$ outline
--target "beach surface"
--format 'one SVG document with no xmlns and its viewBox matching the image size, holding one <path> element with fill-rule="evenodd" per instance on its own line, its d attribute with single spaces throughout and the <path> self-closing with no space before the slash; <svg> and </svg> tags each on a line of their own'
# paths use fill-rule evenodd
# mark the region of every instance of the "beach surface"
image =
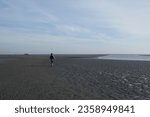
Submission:
<svg viewBox="0 0 150 117">
<path fill-rule="evenodd" d="M 79 100 L 124 100 L 130 100 L 137 99 L 141 100 L 150 99 L 150 61 L 134 61 L 112 60 L 105 60 L 93 58 L 101 55 L 55 55 L 56 59 L 53 67 L 50 66 L 49 59 L 49 55 L 11 55 L 3 56 L 1 54 L 0 58 L 3 58 L 4 62 L 0 62 L 0 99 L 11 100 L 17 99 L 28 100 L 70 100 L 74 99 Z M 4 60 L 9 57 L 9 60 Z"/>
</svg>

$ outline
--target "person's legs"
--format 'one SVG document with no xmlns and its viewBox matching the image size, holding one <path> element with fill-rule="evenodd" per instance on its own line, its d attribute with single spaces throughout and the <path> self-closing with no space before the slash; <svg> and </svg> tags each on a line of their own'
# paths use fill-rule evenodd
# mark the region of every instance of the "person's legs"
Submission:
<svg viewBox="0 0 150 117">
<path fill-rule="evenodd" d="M 51 58 L 51 68 L 53 65 L 53 60 Z"/>
</svg>

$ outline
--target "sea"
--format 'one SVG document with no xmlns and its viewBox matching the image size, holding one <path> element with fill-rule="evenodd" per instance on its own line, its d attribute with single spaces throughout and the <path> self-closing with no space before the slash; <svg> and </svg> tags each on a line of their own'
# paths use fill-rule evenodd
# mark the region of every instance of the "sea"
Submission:
<svg viewBox="0 0 150 117">
<path fill-rule="evenodd" d="M 124 60 L 137 61 L 150 61 L 150 55 L 145 55 L 131 54 L 111 54 L 107 55 L 98 57 L 98 59 L 112 60 Z"/>
</svg>

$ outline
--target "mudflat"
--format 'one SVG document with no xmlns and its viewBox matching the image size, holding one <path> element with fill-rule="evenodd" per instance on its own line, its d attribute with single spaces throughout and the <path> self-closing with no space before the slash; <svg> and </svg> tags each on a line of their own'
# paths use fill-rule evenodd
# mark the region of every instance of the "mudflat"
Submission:
<svg viewBox="0 0 150 117">
<path fill-rule="evenodd" d="M 11 100 L 15 99 L 29 100 L 27 99 L 34 100 L 63 100 L 61 99 L 68 100 L 76 99 L 79 100 L 87 100 L 85 99 L 94 100 L 117 100 L 117 99 L 121 100 L 126 99 L 124 100 L 137 99 L 150 99 L 150 61 L 135 61 L 103 60 L 92 58 L 101 55 L 55 55 L 56 59 L 53 67 L 50 66 L 49 59 L 49 55 L 24 55 L 20 56 L 14 55 L 12 59 L 0 63 L 0 99 Z M 12 58 L 9 54 L 7 57 Z M 0 56 L 1 58 L 4 56 Z"/>
</svg>

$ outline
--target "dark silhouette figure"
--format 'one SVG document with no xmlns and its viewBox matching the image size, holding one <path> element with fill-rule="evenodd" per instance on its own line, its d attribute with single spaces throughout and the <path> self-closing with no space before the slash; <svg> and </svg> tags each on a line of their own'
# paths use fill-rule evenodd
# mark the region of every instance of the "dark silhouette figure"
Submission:
<svg viewBox="0 0 150 117">
<path fill-rule="evenodd" d="M 53 63 L 55 58 L 53 54 L 54 53 L 51 53 L 49 58 L 51 63 L 51 68 L 53 65 Z"/>
</svg>

